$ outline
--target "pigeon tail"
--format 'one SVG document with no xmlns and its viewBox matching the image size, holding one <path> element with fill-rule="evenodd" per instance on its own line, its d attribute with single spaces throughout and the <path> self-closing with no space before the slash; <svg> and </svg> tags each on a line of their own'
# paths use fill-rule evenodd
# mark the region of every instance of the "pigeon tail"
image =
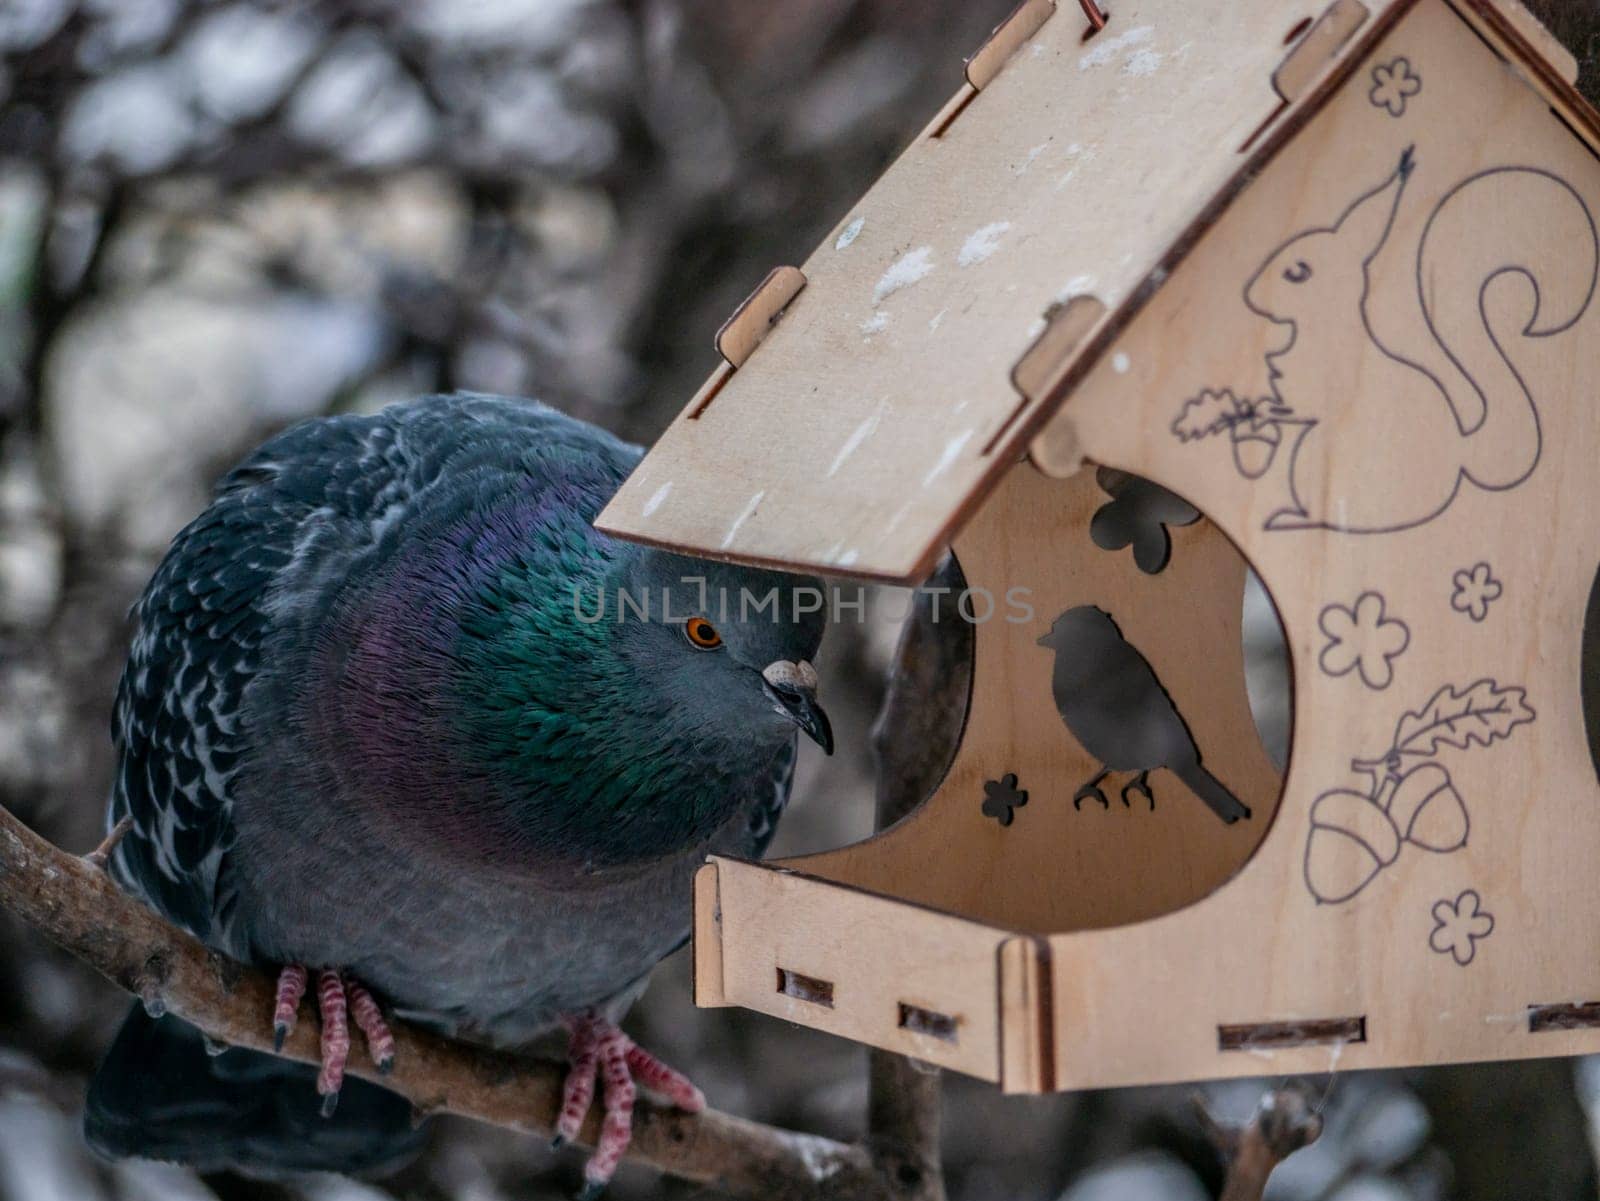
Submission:
<svg viewBox="0 0 1600 1201">
<path fill-rule="evenodd" d="M 408 1100 L 357 1078 L 344 1081 L 337 1112 L 324 1119 L 315 1085 L 318 1068 L 237 1047 L 210 1055 L 199 1030 L 171 1015 L 154 1020 L 136 1002 L 90 1084 L 85 1105 L 84 1134 L 91 1147 L 108 1158 L 135 1157 L 187 1164 L 203 1172 L 230 1170 L 251 1176 L 273 1178 L 303 1172 L 328 1171 L 361 1176 L 382 1176 L 403 1168 L 422 1150 L 428 1135 L 426 1127 L 414 1127 Z"/>
<path fill-rule="evenodd" d="M 1242 818 L 1247 819 L 1251 817 L 1251 811 L 1218 779 L 1196 761 L 1172 768 L 1174 772 L 1224 823 L 1231 824 Z"/>
</svg>

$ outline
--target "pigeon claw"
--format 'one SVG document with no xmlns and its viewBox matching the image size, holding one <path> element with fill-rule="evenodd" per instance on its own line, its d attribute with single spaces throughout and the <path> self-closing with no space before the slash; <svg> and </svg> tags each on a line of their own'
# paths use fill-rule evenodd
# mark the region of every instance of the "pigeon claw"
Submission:
<svg viewBox="0 0 1600 1201">
<path fill-rule="evenodd" d="M 387 1075 L 392 1072 L 395 1058 L 395 1039 L 377 1003 L 370 992 L 360 983 L 347 975 L 343 979 L 351 1016 L 362 1033 L 371 1059 L 380 1074 Z"/>
<path fill-rule="evenodd" d="M 569 1019 L 569 1065 L 552 1145 L 559 1147 L 576 1139 L 600 1086 L 603 1116 L 595 1150 L 584 1168 L 584 1185 L 578 1196 L 589 1201 L 599 1197 L 609 1183 L 631 1141 L 633 1110 L 639 1085 L 689 1113 L 700 1113 L 705 1107 L 704 1095 L 687 1078 L 638 1046 L 615 1025 L 591 1013 Z"/>
<path fill-rule="evenodd" d="M 395 1057 L 395 1039 L 371 991 L 349 976 L 331 968 L 317 972 L 317 1001 L 321 1026 L 320 1063 L 316 1088 L 322 1099 L 321 1114 L 330 1118 L 336 1109 L 347 1066 L 351 1040 L 350 1021 L 362 1032 L 371 1060 L 382 1075 L 392 1071 Z M 311 978 L 306 966 L 294 964 L 283 967 L 278 978 L 273 1019 L 274 1050 L 281 1051 L 296 1027 L 300 1005 Z"/>
<path fill-rule="evenodd" d="M 276 988 L 274 1015 L 274 1049 L 280 1052 L 297 1023 L 299 1006 L 307 987 L 308 975 L 306 968 L 301 965 L 288 965 L 279 972 Z"/>
</svg>

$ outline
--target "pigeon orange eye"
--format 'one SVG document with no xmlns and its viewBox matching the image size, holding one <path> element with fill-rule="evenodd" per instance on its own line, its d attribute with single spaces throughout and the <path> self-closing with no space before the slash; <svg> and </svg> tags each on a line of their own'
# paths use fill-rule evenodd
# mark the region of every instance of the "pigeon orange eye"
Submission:
<svg viewBox="0 0 1600 1201">
<path fill-rule="evenodd" d="M 691 617 L 685 623 L 684 632 L 687 639 L 695 647 L 704 650 L 713 650 L 722 646 L 722 638 L 713 625 L 702 617 Z"/>
</svg>

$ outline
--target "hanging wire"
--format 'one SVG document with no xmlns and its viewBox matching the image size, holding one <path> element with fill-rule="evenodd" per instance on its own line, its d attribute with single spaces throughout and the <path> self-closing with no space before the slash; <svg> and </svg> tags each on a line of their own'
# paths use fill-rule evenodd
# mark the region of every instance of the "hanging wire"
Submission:
<svg viewBox="0 0 1600 1201">
<path fill-rule="evenodd" d="M 1098 32 L 1107 24 L 1107 15 L 1099 6 L 1096 0 L 1080 0 L 1080 4 L 1086 17 L 1090 23 L 1093 32 Z"/>
</svg>

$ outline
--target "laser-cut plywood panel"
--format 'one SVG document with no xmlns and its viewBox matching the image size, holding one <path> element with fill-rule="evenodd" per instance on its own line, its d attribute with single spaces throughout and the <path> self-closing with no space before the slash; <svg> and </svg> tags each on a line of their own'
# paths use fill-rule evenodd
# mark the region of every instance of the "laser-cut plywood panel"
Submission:
<svg viewBox="0 0 1600 1201">
<path fill-rule="evenodd" d="M 879 838 L 782 868 L 714 863 L 702 888 L 738 876 L 696 933 L 701 992 L 915 1054 L 898 1014 L 900 981 L 915 982 L 916 1004 L 948 1015 L 958 1036 L 939 1061 L 1026 1090 L 1600 1051 L 1591 999 L 1600 996 L 1600 790 L 1587 749 L 1578 684 L 1582 620 L 1600 561 L 1593 382 L 1600 378 L 1600 165 L 1584 138 L 1594 115 L 1567 105 L 1557 66 L 1501 57 L 1517 45 L 1482 3 L 1416 0 L 1365 54 L 1344 85 L 1206 231 L 1169 280 L 1091 364 L 1065 364 L 1044 387 L 1071 393 L 1031 451 L 1041 467 L 1067 472 L 1081 454 L 1168 487 L 1208 517 L 1171 531 L 1172 561 L 1158 576 L 1099 574 L 1093 595 L 1164 680 L 1214 774 L 1269 821 L 1223 826 L 1170 771 L 1152 773 L 1158 809 L 1071 807 L 1090 751 L 1056 721 L 1049 649 L 1038 642 L 1116 552 L 1084 545 L 1097 485 L 1083 472 L 1055 482 L 1016 467 L 957 541 L 972 582 L 1021 578 L 1049 597 L 1033 623 L 980 629 L 972 713 L 955 765 L 930 804 Z M 1219 554 L 1232 541 L 1260 572 L 1282 616 L 1295 667 L 1293 749 L 1281 796 L 1240 711 L 1237 653 L 1237 562 Z M 771 996 L 774 947 L 835 987 L 826 1021 Z M 966 940 L 943 974 L 934 951 L 942 921 Z M 1093 841 L 1115 819 L 1122 845 Z M 1205 653 L 1222 648 L 1222 665 L 1207 677 Z"/>
<path fill-rule="evenodd" d="M 1120 925 L 1172 911 L 1213 891 L 1244 864 L 1273 821 L 1280 779 L 1254 732 L 1244 683 L 1241 618 L 1245 563 L 1221 533 L 1206 521 L 1171 528 L 1171 558 L 1155 575 L 1139 570 L 1131 549 L 1102 549 L 1089 536 L 1095 515 L 1115 503 L 1090 472 L 1057 482 L 1024 465 L 1011 472 L 955 546 L 979 613 L 994 599 L 994 617 L 976 627 L 973 699 L 960 749 L 935 797 L 889 832 L 842 850 L 789 861 L 798 870 L 946 910 L 1003 928 L 1036 933 Z M 1085 746 L 1089 730 L 1064 722 L 1056 682 L 1057 668 L 1090 668 L 1093 676 L 1070 683 L 1070 701 L 1091 706 L 1127 693 L 1089 646 L 1044 646 L 1061 616 L 1086 605 L 1101 608 L 1160 681 L 1154 693 L 1134 698 L 1160 721 L 1166 690 L 1203 763 L 1252 813 L 1251 819 L 1226 825 L 1170 770 L 1154 770 L 1147 779 L 1154 799 L 1124 789 L 1139 777 L 1126 762 L 1097 783 L 1106 801 L 1075 795 L 1099 773 L 1118 744 Z M 1029 798 L 1004 827 L 984 807 L 987 785 L 1012 775 Z M 1136 743 L 1140 721 L 1122 712 L 1117 719 Z M 1155 755 L 1140 766 L 1165 767 L 1172 755 Z"/>
<path fill-rule="evenodd" d="M 1600 377 L 1599 164 L 1538 93 L 1441 0 L 1427 0 L 1402 20 L 1359 74 L 1213 229 L 1117 344 L 1124 372 L 1107 363 L 1087 376 L 1061 414 L 1076 450 L 1153 477 L 1189 497 L 1243 547 L 1280 607 L 1295 660 L 1295 736 L 1281 818 L 1247 868 L 1210 898 L 1158 922 L 1052 939 L 1058 1055 L 1073 1075 L 1138 1080 L 1593 1051 L 1600 1031 L 1532 1031 L 1529 1007 L 1600 996 L 1600 793 L 1585 745 L 1578 671 L 1582 618 L 1600 558 L 1592 495 L 1600 437 L 1592 388 Z M 1219 1024 L 1362 1016 L 1365 1042 L 1240 1056 L 1215 1050 Z M 1177 975 L 1193 1003 L 1162 1014 L 1162 1039 L 1116 1015 Z"/>
<path fill-rule="evenodd" d="M 1225 5 L 1123 0 L 1106 30 L 1085 45 L 1083 15 L 1066 0 L 939 137 L 920 136 L 802 266 L 807 284 L 751 359 L 730 376 L 697 418 L 679 417 L 601 516 L 601 529 L 705 554 L 903 580 L 929 565 L 968 500 L 1014 461 L 1027 413 L 1009 378 L 1011 367 L 1039 333 L 1049 305 L 1089 294 L 1111 309 L 1133 294 L 1192 221 L 1245 162 L 1238 150 L 1281 104 L 1270 82 L 1291 28 L 1323 8 L 1323 0 L 1232 0 Z"/>
</svg>

